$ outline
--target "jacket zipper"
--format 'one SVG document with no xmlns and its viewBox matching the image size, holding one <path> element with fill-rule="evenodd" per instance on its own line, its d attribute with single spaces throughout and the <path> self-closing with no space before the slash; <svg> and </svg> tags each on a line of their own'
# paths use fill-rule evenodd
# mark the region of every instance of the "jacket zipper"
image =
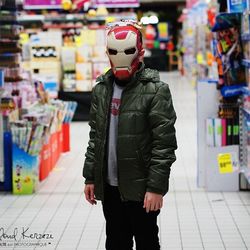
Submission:
<svg viewBox="0 0 250 250">
<path fill-rule="evenodd" d="M 113 90 L 112 89 L 110 93 L 107 88 L 108 93 L 108 97 L 107 100 L 108 104 L 108 108 L 106 109 L 106 113 L 105 115 L 106 119 L 105 130 L 103 131 L 104 135 L 104 143 L 105 141 L 104 147 L 105 152 L 106 150 L 105 154 L 107 155 L 107 135 L 109 127 L 110 120 L 109 117 L 111 101 L 112 101 Z M 101 175 L 102 182 L 103 180 L 102 187 L 102 191 L 104 197 L 104 187 L 106 179 L 104 181 L 103 175 L 104 177 L 104 173 L 103 173 L 105 169 L 103 165 L 103 167 L 101 173 L 102 177 Z M 108 159 L 104 159 L 104 156 L 103 154 L 101 158 L 105 160 L 106 168 L 108 167 L 107 164 L 107 160 Z M 107 169 L 106 170 L 107 172 Z"/>
<path fill-rule="evenodd" d="M 122 192 L 119 184 L 120 182 L 120 173 L 118 163 L 118 145 L 119 145 L 118 141 L 119 135 L 120 119 L 121 110 L 123 97 L 124 95 L 125 90 L 126 92 L 126 88 L 124 88 L 124 90 L 122 92 L 120 105 L 119 110 L 118 121 L 117 136 L 117 149 L 116 148 L 117 153 L 116 151 L 117 159 L 117 171 L 118 185 L 118 189 L 122 200 L 124 201 L 125 199 Z"/>
</svg>

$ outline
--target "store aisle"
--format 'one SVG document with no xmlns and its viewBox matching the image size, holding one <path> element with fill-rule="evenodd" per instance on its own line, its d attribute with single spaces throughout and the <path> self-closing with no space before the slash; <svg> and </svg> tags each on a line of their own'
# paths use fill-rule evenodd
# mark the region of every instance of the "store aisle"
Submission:
<svg viewBox="0 0 250 250">
<path fill-rule="evenodd" d="M 164 205 L 159 219 L 162 250 L 193 249 L 209 249 L 213 250 L 226 249 L 250 249 L 250 193 L 207 193 L 196 187 L 196 134 L 195 91 L 187 81 L 176 73 L 164 73 L 161 78 L 170 84 L 178 119 L 176 125 L 178 141 L 177 161 L 173 166 L 171 180 L 170 191 L 165 198 Z M 14 249 L 63 249 L 67 250 L 76 249 L 83 250 L 104 249 L 105 231 L 100 202 L 97 206 L 91 206 L 84 200 L 83 189 L 83 180 L 81 176 L 83 161 L 88 138 L 88 123 L 73 123 L 71 128 L 72 152 L 62 156 L 56 167 L 47 180 L 41 183 L 39 193 L 29 196 L 17 196 L 6 194 L 0 194 L 0 233 L 0 248 L 7 249 L 1 245 L 1 238 L 4 230 L 7 235 L 13 235 L 15 227 L 17 231 L 16 239 L 19 245 Z M 51 234 L 48 239 L 41 239 L 37 245 L 31 245 L 36 243 L 34 233 L 43 234 Z M 13 239 L 8 241 L 13 247 Z M 30 236 L 23 239 L 23 235 Z"/>
</svg>

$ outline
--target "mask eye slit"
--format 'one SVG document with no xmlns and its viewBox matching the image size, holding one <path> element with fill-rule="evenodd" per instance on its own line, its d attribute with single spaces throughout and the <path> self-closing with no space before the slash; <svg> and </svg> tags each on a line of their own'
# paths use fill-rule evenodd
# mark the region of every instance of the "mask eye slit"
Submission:
<svg viewBox="0 0 250 250">
<path fill-rule="evenodd" d="M 134 47 L 132 48 L 127 49 L 123 52 L 127 55 L 130 55 L 135 53 L 136 52 L 136 48 Z"/>
<path fill-rule="evenodd" d="M 119 52 L 117 50 L 113 49 L 108 49 L 108 53 L 111 55 L 115 55 Z"/>
</svg>

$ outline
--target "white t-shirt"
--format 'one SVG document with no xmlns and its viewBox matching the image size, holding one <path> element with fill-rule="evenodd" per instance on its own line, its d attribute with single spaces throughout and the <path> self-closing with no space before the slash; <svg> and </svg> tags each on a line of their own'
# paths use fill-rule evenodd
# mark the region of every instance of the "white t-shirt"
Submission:
<svg viewBox="0 0 250 250">
<path fill-rule="evenodd" d="M 107 178 L 107 182 L 112 186 L 118 186 L 118 182 L 117 163 L 117 144 L 118 128 L 119 110 L 121 102 L 121 96 L 124 88 L 119 86 L 118 85 L 114 83 L 113 89 L 113 93 L 110 110 L 110 121 L 109 128 L 108 149 L 108 165 Z"/>
</svg>

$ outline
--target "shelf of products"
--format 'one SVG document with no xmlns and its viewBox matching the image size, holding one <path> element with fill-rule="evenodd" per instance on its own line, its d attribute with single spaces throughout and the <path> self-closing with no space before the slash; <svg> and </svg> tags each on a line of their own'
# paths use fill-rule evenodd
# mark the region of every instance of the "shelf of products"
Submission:
<svg viewBox="0 0 250 250">
<path fill-rule="evenodd" d="M 18 22 L 15 10 L 17 2 L 13 0 L 4 2 L 9 6 L 3 5 L 4 11 L 0 8 L 0 22 L 4 20 L 4 24 L 0 26 L 0 135 L 0 190 L 11 191 L 15 194 L 30 194 L 36 191 L 39 182 L 45 179 L 56 164 L 62 152 L 69 152 L 69 124 L 73 118 L 77 103 L 50 99 L 41 81 L 36 81 L 32 78 L 30 73 L 22 69 L 21 64 L 21 49 L 19 40 L 22 35 L 22 27 Z M 54 44 L 50 46 L 31 46 L 30 55 L 33 65 L 40 69 L 51 68 L 53 64 L 57 63 L 60 57 L 57 48 Z M 6 9 L 12 9 L 8 12 Z"/>
<path fill-rule="evenodd" d="M 250 37 L 249 12 L 239 13 L 239 9 L 230 13 L 221 13 L 215 15 L 219 9 L 216 5 L 216 0 L 209 4 L 205 4 L 199 1 L 188 10 L 183 30 L 184 34 L 184 46 L 186 46 L 186 51 L 184 57 L 184 63 L 187 72 L 192 73 L 187 75 L 192 81 L 193 85 L 197 87 L 198 133 L 198 186 L 204 187 L 208 190 L 219 191 L 235 191 L 243 188 L 242 176 L 238 174 L 243 172 L 245 180 L 249 180 L 249 167 L 250 157 L 248 157 L 248 128 L 249 106 L 247 103 L 247 98 L 242 99 L 243 95 L 249 96 L 250 74 Z M 245 189 L 249 189 L 250 185 L 245 185 Z M 216 166 L 212 171 L 210 166 Z M 240 177 L 240 187 L 238 184 Z M 195 71 L 191 71 L 194 67 Z M 209 107 L 206 103 L 210 103 Z"/>
<path fill-rule="evenodd" d="M 240 180 L 242 184 L 242 189 L 250 189 L 250 125 L 250 111 L 249 113 L 250 107 L 250 98 L 249 100 L 250 92 L 250 23 L 249 21 L 250 15 L 249 9 L 246 9 L 241 16 L 241 33 L 244 55 L 243 63 L 246 68 L 245 70 L 246 82 L 246 86 L 242 89 L 241 106 L 240 114 L 241 124 L 240 156 L 240 160 L 241 172 L 244 177 L 241 176 Z"/>
</svg>

